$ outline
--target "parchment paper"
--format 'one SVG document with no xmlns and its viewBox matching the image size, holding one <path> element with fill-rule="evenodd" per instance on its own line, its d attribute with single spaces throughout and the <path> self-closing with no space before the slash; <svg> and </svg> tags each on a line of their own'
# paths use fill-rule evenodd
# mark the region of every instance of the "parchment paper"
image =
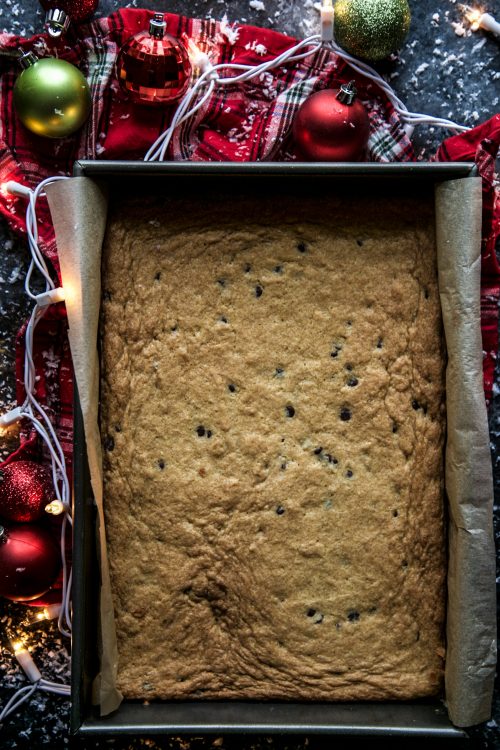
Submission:
<svg viewBox="0 0 500 750">
<path fill-rule="evenodd" d="M 481 217 L 481 178 L 469 178 L 441 183 L 436 190 L 436 229 L 440 296 L 448 355 L 446 378 L 447 432 L 445 481 L 449 504 L 449 546 L 446 671 L 445 675 L 446 699 L 451 720 L 458 726 L 469 726 L 490 718 L 496 655 L 495 552 L 492 524 L 493 510 L 493 487 L 487 416 L 483 390 L 482 345 L 480 325 Z"/>
<path fill-rule="evenodd" d="M 55 229 L 69 324 L 69 340 L 83 417 L 92 489 L 98 513 L 97 546 L 101 578 L 100 595 L 99 652 L 101 671 L 94 685 L 94 702 L 100 706 L 103 716 L 118 708 L 122 698 L 115 686 L 117 667 L 117 648 L 104 523 L 101 442 L 98 421 L 99 391 L 99 368 L 97 344 L 101 292 L 101 252 L 107 217 L 107 197 L 105 191 L 95 182 L 84 177 L 59 182 L 64 185 L 64 190 L 55 190 L 57 183 L 47 186 L 46 191 Z"/>
<path fill-rule="evenodd" d="M 481 178 L 468 178 L 444 183 L 436 187 L 436 228 L 440 293 L 448 353 L 447 384 L 448 435 L 446 453 L 446 483 L 450 512 L 446 676 L 446 699 L 451 720 L 458 726 L 468 726 L 489 719 L 496 659 L 495 580 L 492 510 L 493 491 L 488 429 L 482 379 L 482 353 L 480 321 Z M 101 671 L 95 686 L 95 698 L 103 716 L 118 707 L 122 697 L 115 687 L 117 651 L 104 525 L 101 450 L 98 422 L 99 366 L 96 347 L 100 301 L 101 248 L 106 222 L 107 204 L 102 190 L 90 178 L 75 178 L 50 184 L 46 189 L 54 223 L 64 287 L 71 289 L 67 301 L 70 343 L 83 414 L 91 479 L 99 517 L 98 537 L 101 569 L 101 630 L 100 637 Z"/>
</svg>

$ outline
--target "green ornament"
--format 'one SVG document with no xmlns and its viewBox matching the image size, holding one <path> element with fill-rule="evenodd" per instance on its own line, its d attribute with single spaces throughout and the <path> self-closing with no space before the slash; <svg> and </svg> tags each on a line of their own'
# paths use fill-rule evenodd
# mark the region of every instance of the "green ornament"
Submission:
<svg viewBox="0 0 500 750">
<path fill-rule="evenodd" d="M 386 57 L 391 53 L 400 48 L 409 30 L 411 18 L 411 13 L 407 0 L 336 0 L 334 16 L 334 32 L 336 44 L 354 56 L 368 60 L 380 60 Z"/>
<path fill-rule="evenodd" d="M 16 81 L 13 92 L 14 106 L 18 116 L 24 126 L 37 135 L 53 138 L 63 138 L 77 131 L 88 118 L 91 108 L 91 95 L 86 79 L 74 65 L 63 60 L 51 57 L 39 59 L 33 52 L 22 54 L 20 60 L 23 70 Z"/>
</svg>

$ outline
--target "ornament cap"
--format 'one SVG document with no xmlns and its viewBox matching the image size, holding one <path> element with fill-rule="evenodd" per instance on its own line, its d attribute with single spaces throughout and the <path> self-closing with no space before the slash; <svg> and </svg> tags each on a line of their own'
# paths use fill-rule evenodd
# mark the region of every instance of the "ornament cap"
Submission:
<svg viewBox="0 0 500 750">
<path fill-rule="evenodd" d="M 18 59 L 20 65 L 24 70 L 29 68 L 33 66 L 39 59 L 36 54 L 32 51 L 24 51 L 21 47 L 19 50 L 20 55 Z"/>
<path fill-rule="evenodd" d="M 149 32 L 152 37 L 157 39 L 161 39 L 164 37 L 166 30 L 166 22 L 162 13 L 155 13 L 153 17 L 150 22 L 149 28 Z"/>
<path fill-rule="evenodd" d="M 71 20 L 68 14 L 63 10 L 59 8 L 52 8 L 46 13 L 44 26 L 51 38 L 56 39 L 62 36 L 67 30 Z"/>
<path fill-rule="evenodd" d="M 342 84 L 336 98 L 343 104 L 352 105 L 355 100 L 357 96 L 357 91 L 354 80 L 352 80 L 348 83 Z"/>
</svg>

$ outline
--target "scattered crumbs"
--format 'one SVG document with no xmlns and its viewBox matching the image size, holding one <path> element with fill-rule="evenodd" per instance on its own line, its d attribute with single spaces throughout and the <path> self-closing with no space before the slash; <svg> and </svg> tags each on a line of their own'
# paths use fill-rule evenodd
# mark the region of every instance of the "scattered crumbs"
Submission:
<svg viewBox="0 0 500 750">
<path fill-rule="evenodd" d="M 419 75 L 429 68 L 429 63 L 425 63 L 425 62 L 418 66 L 418 67 L 415 71 L 415 75 Z"/>
<path fill-rule="evenodd" d="M 460 37 L 464 37 L 467 33 L 465 28 L 462 22 L 452 22 L 451 24 L 454 31 L 456 35 Z"/>
<path fill-rule="evenodd" d="M 245 46 L 245 50 L 254 51 L 257 55 L 261 56 L 265 56 L 267 53 L 267 48 L 262 43 L 258 43 L 255 39 L 251 42 L 248 42 Z"/>
</svg>

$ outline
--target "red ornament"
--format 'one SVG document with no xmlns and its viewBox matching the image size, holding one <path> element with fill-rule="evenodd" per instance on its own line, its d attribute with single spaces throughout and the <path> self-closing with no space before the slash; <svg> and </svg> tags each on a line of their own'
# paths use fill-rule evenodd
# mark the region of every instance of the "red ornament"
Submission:
<svg viewBox="0 0 500 750">
<path fill-rule="evenodd" d="M 56 38 L 60 37 L 67 29 L 71 21 L 79 23 L 87 19 L 95 12 L 99 0 L 40 0 L 40 3 L 46 12 L 45 23 L 45 27 L 51 37 Z"/>
<path fill-rule="evenodd" d="M 38 519 L 43 515 L 45 507 L 53 498 L 54 493 L 51 475 L 47 468 L 37 463 L 27 460 L 23 460 L 10 463 L 0 471 L 0 516 L 15 522 L 30 522 Z"/>
<path fill-rule="evenodd" d="M 167 33 L 163 14 L 156 13 L 150 23 L 149 31 L 142 31 L 134 35 L 123 45 L 117 58 L 116 73 L 121 86 L 135 103 L 151 105 L 169 104 L 181 98 L 188 88 L 191 71 L 191 65 L 186 48 L 179 40 Z"/>
<path fill-rule="evenodd" d="M 28 525 L 20 524 L 10 524 L 6 526 L 0 526 L 0 596 L 16 601 L 27 601 L 37 598 L 47 591 L 55 580 L 59 567 L 59 553 L 50 533 L 42 527 L 32 524 Z"/>
<path fill-rule="evenodd" d="M 326 89 L 312 94 L 299 108 L 293 124 L 293 134 L 300 153 L 306 160 L 331 162 L 348 161 L 356 161 L 360 159 L 366 147 L 369 134 L 369 120 L 365 107 L 356 97 L 357 92 L 353 81 L 348 84 L 343 84 L 339 90 Z"/>
</svg>

